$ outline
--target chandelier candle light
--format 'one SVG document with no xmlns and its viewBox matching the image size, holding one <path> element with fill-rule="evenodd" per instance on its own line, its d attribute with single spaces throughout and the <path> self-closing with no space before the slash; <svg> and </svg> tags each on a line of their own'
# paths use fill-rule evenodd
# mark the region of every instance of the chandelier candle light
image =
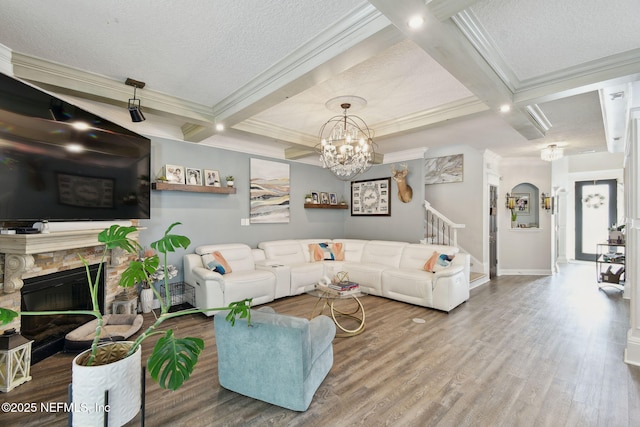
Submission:
<svg viewBox="0 0 640 427">
<path fill-rule="evenodd" d="M 555 144 L 551 144 L 545 148 L 541 151 L 541 159 L 547 161 L 554 161 L 559 159 L 563 157 L 563 149 L 559 147 Z"/>
<path fill-rule="evenodd" d="M 320 129 L 320 135 L 321 143 L 316 146 L 316 150 L 319 154 L 324 167 L 329 169 L 335 176 L 342 180 L 350 180 L 369 169 L 375 156 L 375 145 L 373 141 L 373 132 L 360 117 L 347 114 L 354 101 L 366 106 L 366 101 L 358 97 L 339 97 L 326 102 L 328 108 L 337 101 L 346 100 L 340 103 L 340 107 L 343 111 L 343 115 L 337 115 L 328 120 Z"/>
</svg>

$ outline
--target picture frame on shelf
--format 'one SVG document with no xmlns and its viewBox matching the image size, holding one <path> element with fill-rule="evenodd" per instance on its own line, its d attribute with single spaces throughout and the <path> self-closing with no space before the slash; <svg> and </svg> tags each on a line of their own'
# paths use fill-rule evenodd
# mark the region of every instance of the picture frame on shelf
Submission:
<svg viewBox="0 0 640 427">
<path fill-rule="evenodd" d="M 186 168 L 185 170 L 186 184 L 191 185 L 202 185 L 202 171 L 201 169 L 193 168 Z"/>
<path fill-rule="evenodd" d="M 389 196 L 389 192 L 391 185 L 391 177 L 357 181 L 351 181 L 351 216 L 391 216 L 391 200 Z"/>
<path fill-rule="evenodd" d="M 311 192 L 312 198 L 312 203 L 315 204 L 320 204 L 320 193 L 318 192 L 313 191 Z"/>
<path fill-rule="evenodd" d="M 220 174 L 218 170 L 211 170 L 205 169 L 204 172 L 204 182 L 205 186 L 221 187 L 221 183 Z"/>
<path fill-rule="evenodd" d="M 184 170 L 185 170 L 183 166 L 179 165 L 166 164 L 164 167 L 164 175 L 168 183 L 177 184 L 185 184 L 185 175 Z"/>
<path fill-rule="evenodd" d="M 320 203 L 323 204 L 329 204 L 329 194 L 326 192 L 321 192 L 320 195 Z"/>
<path fill-rule="evenodd" d="M 335 193 L 329 193 L 329 201 L 331 205 L 337 205 L 338 203 L 337 194 Z"/>
</svg>

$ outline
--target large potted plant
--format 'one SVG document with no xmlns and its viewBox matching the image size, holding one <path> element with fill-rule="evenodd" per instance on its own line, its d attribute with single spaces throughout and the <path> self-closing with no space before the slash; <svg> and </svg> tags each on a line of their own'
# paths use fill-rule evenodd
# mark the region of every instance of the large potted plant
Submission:
<svg viewBox="0 0 640 427">
<path fill-rule="evenodd" d="M 154 286 L 150 286 L 160 303 L 160 313 L 155 322 L 140 334 L 135 341 L 100 344 L 103 325 L 103 316 L 99 309 L 98 288 L 101 266 L 94 277 L 90 277 L 88 261 L 80 257 L 87 270 L 87 276 L 93 310 L 46 311 L 38 312 L 18 312 L 0 307 L 0 324 L 7 324 L 19 315 L 91 314 L 97 319 L 95 334 L 90 348 L 76 357 L 72 365 L 72 395 L 74 411 L 73 416 L 74 425 L 95 425 L 103 423 L 104 416 L 109 416 L 109 425 L 123 425 L 136 415 L 140 407 L 141 343 L 151 336 L 162 334 L 147 361 L 147 366 L 152 379 L 165 389 L 177 390 L 191 376 L 205 343 L 201 338 L 191 337 L 178 338 L 173 334 L 173 330 L 161 331 L 159 326 L 166 320 L 190 314 L 212 311 L 228 310 L 227 320 L 233 325 L 237 317 L 250 319 L 250 299 L 236 302 L 226 307 L 184 310 L 170 313 L 171 301 L 170 291 L 163 296 Z M 121 276 L 120 285 L 126 288 L 130 288 L 140 283 L 149 283 L 160 266 L 160 257 L 157 253 L 162 254 L 162 265 L 165 289 L 168 289 L 168 275 L 167 254 L 181 248 L 186 249 L 190 243 L 190 239 L 181 235 L 171 234 L 172 229 L 181 223 L 177 222 L 168 227 L 163 237 L 150 244 L 157 254 L 131 261 Z M 114 225 L 99 233 L 98 240 L 104 247 L 99 266 L 107 259 L 111 250 L 119 248 L 131 254 L 137 254 L 140 249 L 139 243 L 128 236 L 137 228 Z M 104 392 L 109 389 L 109 412 L 102 408 Z M 120 372 L 120 365 L 125 365 Z"/>
</svg>

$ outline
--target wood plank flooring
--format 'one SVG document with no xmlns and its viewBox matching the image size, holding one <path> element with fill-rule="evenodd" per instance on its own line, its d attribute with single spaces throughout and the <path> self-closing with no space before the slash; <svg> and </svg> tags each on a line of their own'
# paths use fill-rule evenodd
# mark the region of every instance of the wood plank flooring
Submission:
<svg viewBox="0 0 640 427">
<path fill-rule="evenodd" d="M 211 318 L 198 315 L 177 319 L 174 326 L 178 336 L 193 335 L 205 338 L 206 347 L 194 374 L 184 387 L 176 392 L 162 390 L 147 376 L 146 426 L 540 426 L 640 426 L 640 367 L 625 365 L 623 355 L 629 323 L 629 303 L 617 289 L 598 290 L 593 265 L 563 265 L 561 273 L 553 276 L 503 276 L 472 290 L 470 301 L 448 314 L 372 296 L 362 298 L 366 313 L 366 331 L 359 336 L 334 340 L 334 366 L 316 393 L 308 411 L 300 413 L 273 406 L 223 389 L 218 385 L 216 352 Z M 0 402 L 65 402 L 72 355 L 57 354 L 31 367 L 33 380 L 5 394 L 0 392 Z M 66 424 L 68 414 L 38 412 L 34 414 L 0 414 L 0 426 L 61 426 Z M 302 295 L 269 303 L 278 312 L 301 316 L 308 316 L 316 302 L 313 297 Z M 144 346 L 143 361 L 148 356 L 153 344 L 147 341 Z M 414 323 L 413 318 L 423 319 L 425 323 Z M 140 425 L 137 417 L 130 425 Z"/>
</svg>

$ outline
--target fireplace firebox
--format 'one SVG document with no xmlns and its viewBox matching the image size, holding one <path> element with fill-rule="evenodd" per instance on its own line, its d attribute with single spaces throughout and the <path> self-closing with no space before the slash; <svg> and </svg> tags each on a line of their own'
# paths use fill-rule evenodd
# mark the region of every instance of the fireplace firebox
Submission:
<svg viewBox="0 0 640 427">
<path fill-rule="evenodd" d="M 21 311 L 70 310 L 91 310 L 92 306 L 87 279 L 86 269 L 82 267 L 53 273 L 24 280 L 21 296 Z M 36 363 L 62 350 L 64 345 L 64 338 L 66 334 L 81 325 L 94 319 L 91 315 L 66 315 L 59 315 L 21 316 L 21 332 L 24 337 L 34 341 L 32 348 L 32 363 Z M 105 270 L 103 267 L 99 283 L 98 299 L 101 313 L 104 313 L 104 294 Z M 95 278 L 99 268 L 99 264 L 90 265 L 90 275 Z"/>
</svg>

